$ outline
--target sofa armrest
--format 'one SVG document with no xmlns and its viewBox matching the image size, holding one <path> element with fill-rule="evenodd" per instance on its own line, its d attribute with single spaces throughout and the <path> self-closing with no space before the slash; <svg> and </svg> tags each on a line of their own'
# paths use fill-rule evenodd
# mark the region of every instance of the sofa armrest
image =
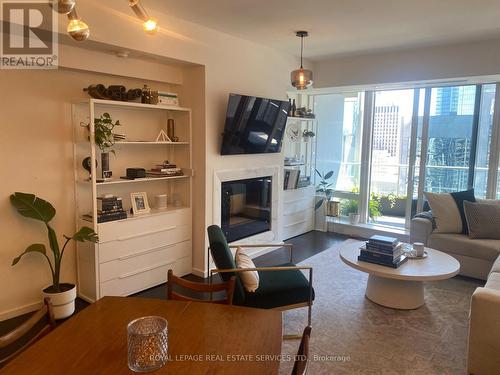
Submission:
<svg viewBox="0 0 500 375">
<path fill-rule="evenodd" d="M 468 347 L 468 374 L 480 375 L 497 373 L 500 368 L 500 313 L 500 291 L 487 288 L 478 287 L 472 295 L 470 317 Z"/>
<path fill-rule="evenodd" d="M 428 241 L 428 237 L 429 237 L 433 230 L 433 226 L 432 221 L 426 218 L 416 217 L 411 220 L 410 231 L 410 243 L 420 242 L 427 246 Z"/>
</svg>

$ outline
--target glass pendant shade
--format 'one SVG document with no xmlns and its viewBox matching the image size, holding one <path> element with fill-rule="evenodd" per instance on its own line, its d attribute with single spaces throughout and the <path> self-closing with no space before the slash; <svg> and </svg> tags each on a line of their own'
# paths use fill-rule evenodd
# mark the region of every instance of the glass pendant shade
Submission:
<svg viewBox="0 0 500 375">
<path fill-rule="evenodd" d="M 88 25 L 82 21 L 77 19 L 78 20 L 71 20 L 68 25 L 67 30 L 68 33 L 74 40 L 79 41 L 83 41 L 89 38 L 90 32 Z"/>
<path fill-rule="evenodd" d="M 71 12 L 74 8 L 76 4 L 76 0 L 52 0 L 51 4 L 54 10 L 60 14 L 67 14 Z"/>
<path fill-rule="evenodd" d="M 297 37 L 300 37 L 301 42 L 300 57 L 300 69 L 292 71 L 291 76 L 291 82 L 292 86 L 299 90 L 303 90 L 307 88 L 312 85 L 313 81 L 313 74 L 311 70 L 305 69 L 303 67 L 303 46 L 304 48 L 303 38 L 308 36 L 308 31 L 297 31 L 296 34 Z"/>
<path fill-rule="evenodd" d="M 292 86 L 296 88 L 298 90 L 303 90 L 312 85 L 313 81 L 313 74 L 311 70 L 301 68 L 297 70 L 294 70 L 291 74 L 291 80 Z"/>
<path fill-rule="evenodd" d="M 68 15 L 69 22 L 67 28 L 68 33 L 74 40 L 79 41 L 83 41 L 89 38 L 90 32 L 89 28 L 87 24 L 81 20 L 76 11 L 74 7 Z"/>
</svg>

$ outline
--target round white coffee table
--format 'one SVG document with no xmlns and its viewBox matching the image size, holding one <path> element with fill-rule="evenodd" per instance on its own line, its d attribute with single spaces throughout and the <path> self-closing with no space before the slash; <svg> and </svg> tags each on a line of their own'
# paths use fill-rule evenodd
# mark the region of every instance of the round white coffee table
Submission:
<svg viewBox="0 0 500 375">
<path fill-rule="evenodd" d="M 409 259 L 398 268 L 392 268 L 358 260 L 360 248 L 365 242 L 349 242 L 340 251 L 340 258 L 349 266 L 369 274 L 366 291 L 366 297 L 379 305 L 397 309 L 416 309 L 424 304 L 424 281 L 434 281 L 447 279 L 457 275 L 460 269 L 460 263 L 451 256 L 435 249 L 425 248 L 428 254 L 428 258 L 418 259 Z"/>
</svg>

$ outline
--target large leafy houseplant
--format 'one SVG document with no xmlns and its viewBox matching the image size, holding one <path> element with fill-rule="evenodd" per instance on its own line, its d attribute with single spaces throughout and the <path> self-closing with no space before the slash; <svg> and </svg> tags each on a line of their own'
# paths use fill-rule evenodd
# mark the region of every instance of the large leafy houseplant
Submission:
<svg viewBox="0 0 500 375">
<path fill-rule="evenodd" d="M 98 238 L 96 233 L 91 228 L 84 226 L 71 236 L 64 235 L 64 243 L 61 249 L 59 245 L 58 239 L 55 231 L 49 223 L 54 217 L 56 213 L 55 208 L 48 202 L 32 194 L 17 192 L 10 196 L 10 200 L 12 204 L 22 216 L 37 220 L 43 222 L 47 230 L 49 247 L 52 253 L 52 260 L 49 256 L 45 245 L 41 243 L 32 244 L 25 249 L 25 251 L 13 260 L 12 266 L 16 265 L 25 254 L 37 253 L 45 257 L 49 265 L 52 277 L 52 285 L 43 291 L 50 293 L 59 293 L 64 291 L 60 279 L 60 275 L 62 259 L 68 244 L 72 241 L 84 242 L 86 241 L 93 242 L 97 242 Z"/>
<path fill-rule="evenodd" d="M 316 168 L 315 170 L 316 174 L 320 177 L 320 181 L 316 188 L 316 192 L 322 194 L 316 202 L 315 206 L 315 210 L 319 209 L 325 201 L 329 201 L 333 194 L 333 189 L 330 187 L 334 184 L 329 182 L 330 178 L 332 178 L 334 174 L 333 170 L 325 173 L 320 173 Z"/>
</svg>

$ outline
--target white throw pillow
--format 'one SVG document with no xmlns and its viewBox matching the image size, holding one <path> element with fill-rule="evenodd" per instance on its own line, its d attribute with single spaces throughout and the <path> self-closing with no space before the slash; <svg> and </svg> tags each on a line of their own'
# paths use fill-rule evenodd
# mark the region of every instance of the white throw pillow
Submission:
<svg viewBox="0 0 500 375">
<path fill-rule="evenodd" d="M 250 292 L 254 292 L 258 289 L 259 285 L 259 275 L 257 271 L 248 271 L 244 272 L 239 272 L 239 275 L 246 291 Z M 251 259 L 248 255 L 243 253 L 240 247 L 238 247 L 235 256 L 235 260 L 237 268 L 245 269 L 246 268 L 255 268 L 255 265 Z"/>
<path fill-rule="evenodd" d="M 434 232 L 443 233 L 462 233 L 462 220 L 456 203 L 451 194 L 440 194 L 425 192 L 423 193 L 427 199 L 432 212 L 432 216 L 434 217 L 436 225 Z"/>
</svg>

